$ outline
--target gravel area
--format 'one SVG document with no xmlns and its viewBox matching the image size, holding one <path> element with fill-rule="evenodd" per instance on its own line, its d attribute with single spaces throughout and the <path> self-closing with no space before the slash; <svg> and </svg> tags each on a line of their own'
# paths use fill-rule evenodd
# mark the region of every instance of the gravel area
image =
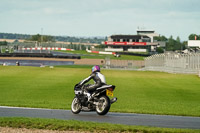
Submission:
<svg viewBox="0 0 200 133">
<path fill-rule="evenodd" d="M 0 127 L 0 133 L 90 133 L 88 132 L 73 131 L 62 131 L 48 130 L 34 129 L 30 129 L 20 128 L 16 128 L 4 127 Z"/>
</svg>

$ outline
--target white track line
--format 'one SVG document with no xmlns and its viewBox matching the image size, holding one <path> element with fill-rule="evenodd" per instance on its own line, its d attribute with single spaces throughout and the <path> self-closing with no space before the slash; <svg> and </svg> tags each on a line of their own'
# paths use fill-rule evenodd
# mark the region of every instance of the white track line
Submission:
<svg viewBox="0 0 200 133">
<path fill-rule="evenodd" d="M 5 106 L 0 106 L 0 108 L 4 108 L 13 109 L 22 109 L 26 110 L 26 109 L 39 110 L 58 110 L 58 109 L 51 109 L 41 108 L 37 108 L 23 107 L 19 107 Z M 59 109 L 59 111 L 60 110 L 62 109 Z"/>
</svg>

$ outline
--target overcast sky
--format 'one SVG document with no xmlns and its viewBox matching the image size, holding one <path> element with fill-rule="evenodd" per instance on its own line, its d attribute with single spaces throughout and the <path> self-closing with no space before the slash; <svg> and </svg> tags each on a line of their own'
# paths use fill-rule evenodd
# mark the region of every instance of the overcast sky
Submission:
<svg viewBox="0 0 200 133">
<path fill-rule="evenodd" d="M 175 38 L 178 36 L 183 40 L 187 40 L 188 36 L 192 33 L 200 34 L 200 0 L 0 0 L 0 32 L 11 33 L 34 34 L 56 35 L 71 36 L 84 36 L 88 37 L 93 36 L 109 36 L 113 34 L 135 34 L 138 27 L 140 28 L 153 29 L 158 33 L 167 37 L 171 35 Z"/>
</svg>

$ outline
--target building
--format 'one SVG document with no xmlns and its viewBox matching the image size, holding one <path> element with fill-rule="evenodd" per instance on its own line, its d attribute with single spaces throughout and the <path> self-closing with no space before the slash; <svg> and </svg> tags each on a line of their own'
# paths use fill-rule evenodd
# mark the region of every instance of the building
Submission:
<svg viewBox="0 0 200 133">
<path fill-rule="evenodd" d="M 158 36 L 160 35 L 154 32 L 156 31 L 152 30 L 140 29 L 137 30 L 137 35 L 144 35 L 148 36 L 151 40 L 151 42 L 154 42 L 154 39 L 153 38 Z"/>
<path fill-rule="evenodd" d="M 186 50 L 182 51 L 185 53 L 188 53 L 188 50 L 191 52 L 196 52 L 194 53 L 198 52 L 199 54 L 200 50 L 200 40 L 188 40 L 188 48 L 190 49 Z"/>
<path fill-rule="evenodd" d="M 109 36 L 107 41 L 106 41 L 103 43 L 109 47 L 105 48 L 105 51 L 125 52 L 155 52 L 157 47 L 161 47 L 159 46 L 165 47 L 165 43 L 161 42 L 158 42 L 154 41 L 154 37 L 157 36 L 159 36 L 160 35 L 154 32 L 156 31 L 152 30 L 139 30 L 138 28 L 137 33 L 137 35 L 113 35 Z"/>
<path fill-rule="evenodd" d="M 188 47 L 192 48 L 196 48 L 194 47 L 199 48 L 200 48 L 200 40 L 188 40 Z"/>
</svg>

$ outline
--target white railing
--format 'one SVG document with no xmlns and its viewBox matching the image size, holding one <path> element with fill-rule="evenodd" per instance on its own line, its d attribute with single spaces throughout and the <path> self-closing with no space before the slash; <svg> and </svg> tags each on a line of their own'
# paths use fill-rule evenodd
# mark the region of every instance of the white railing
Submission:
<svg viewBox="0 0 200 133">
<path fill-rule="evenodd" d="M 112 60 L 109 58 L 107 58 L 105 59 L 104 68 L 111 69 L 119 69 L 132 70 L 136 70 L 140 69 L 144 67 L 144 61 L 140 60 L 136 61 L 138 60 L 113 60 L 112 58 Z"/>
<path fill-rule="evenodd" d="M 122 52 L 124 50 L 120 48 L 105 48 L 105 51 L 118 52 Z"/>
<path fill-rule="evenodd" d="M 199 72 L 198 76 L 200 77 L 200 69 Z"/>
<path fill-rule="evenodd" d="M 145 68 L 146 70 L 159 71 L 167 72 L 172 73 L 193 73 L 198 74 L 200 69 L 200 53 L 181 54 L 176 53 L 167 53 L 163 54 L 158 54 L 150 56 L 146 58 L 145 59 Z"/>
<path fill-rule="evenodd" d="M 147 52 L 147 49 L 128 49 L 129 52 Z"/>
</svg>

